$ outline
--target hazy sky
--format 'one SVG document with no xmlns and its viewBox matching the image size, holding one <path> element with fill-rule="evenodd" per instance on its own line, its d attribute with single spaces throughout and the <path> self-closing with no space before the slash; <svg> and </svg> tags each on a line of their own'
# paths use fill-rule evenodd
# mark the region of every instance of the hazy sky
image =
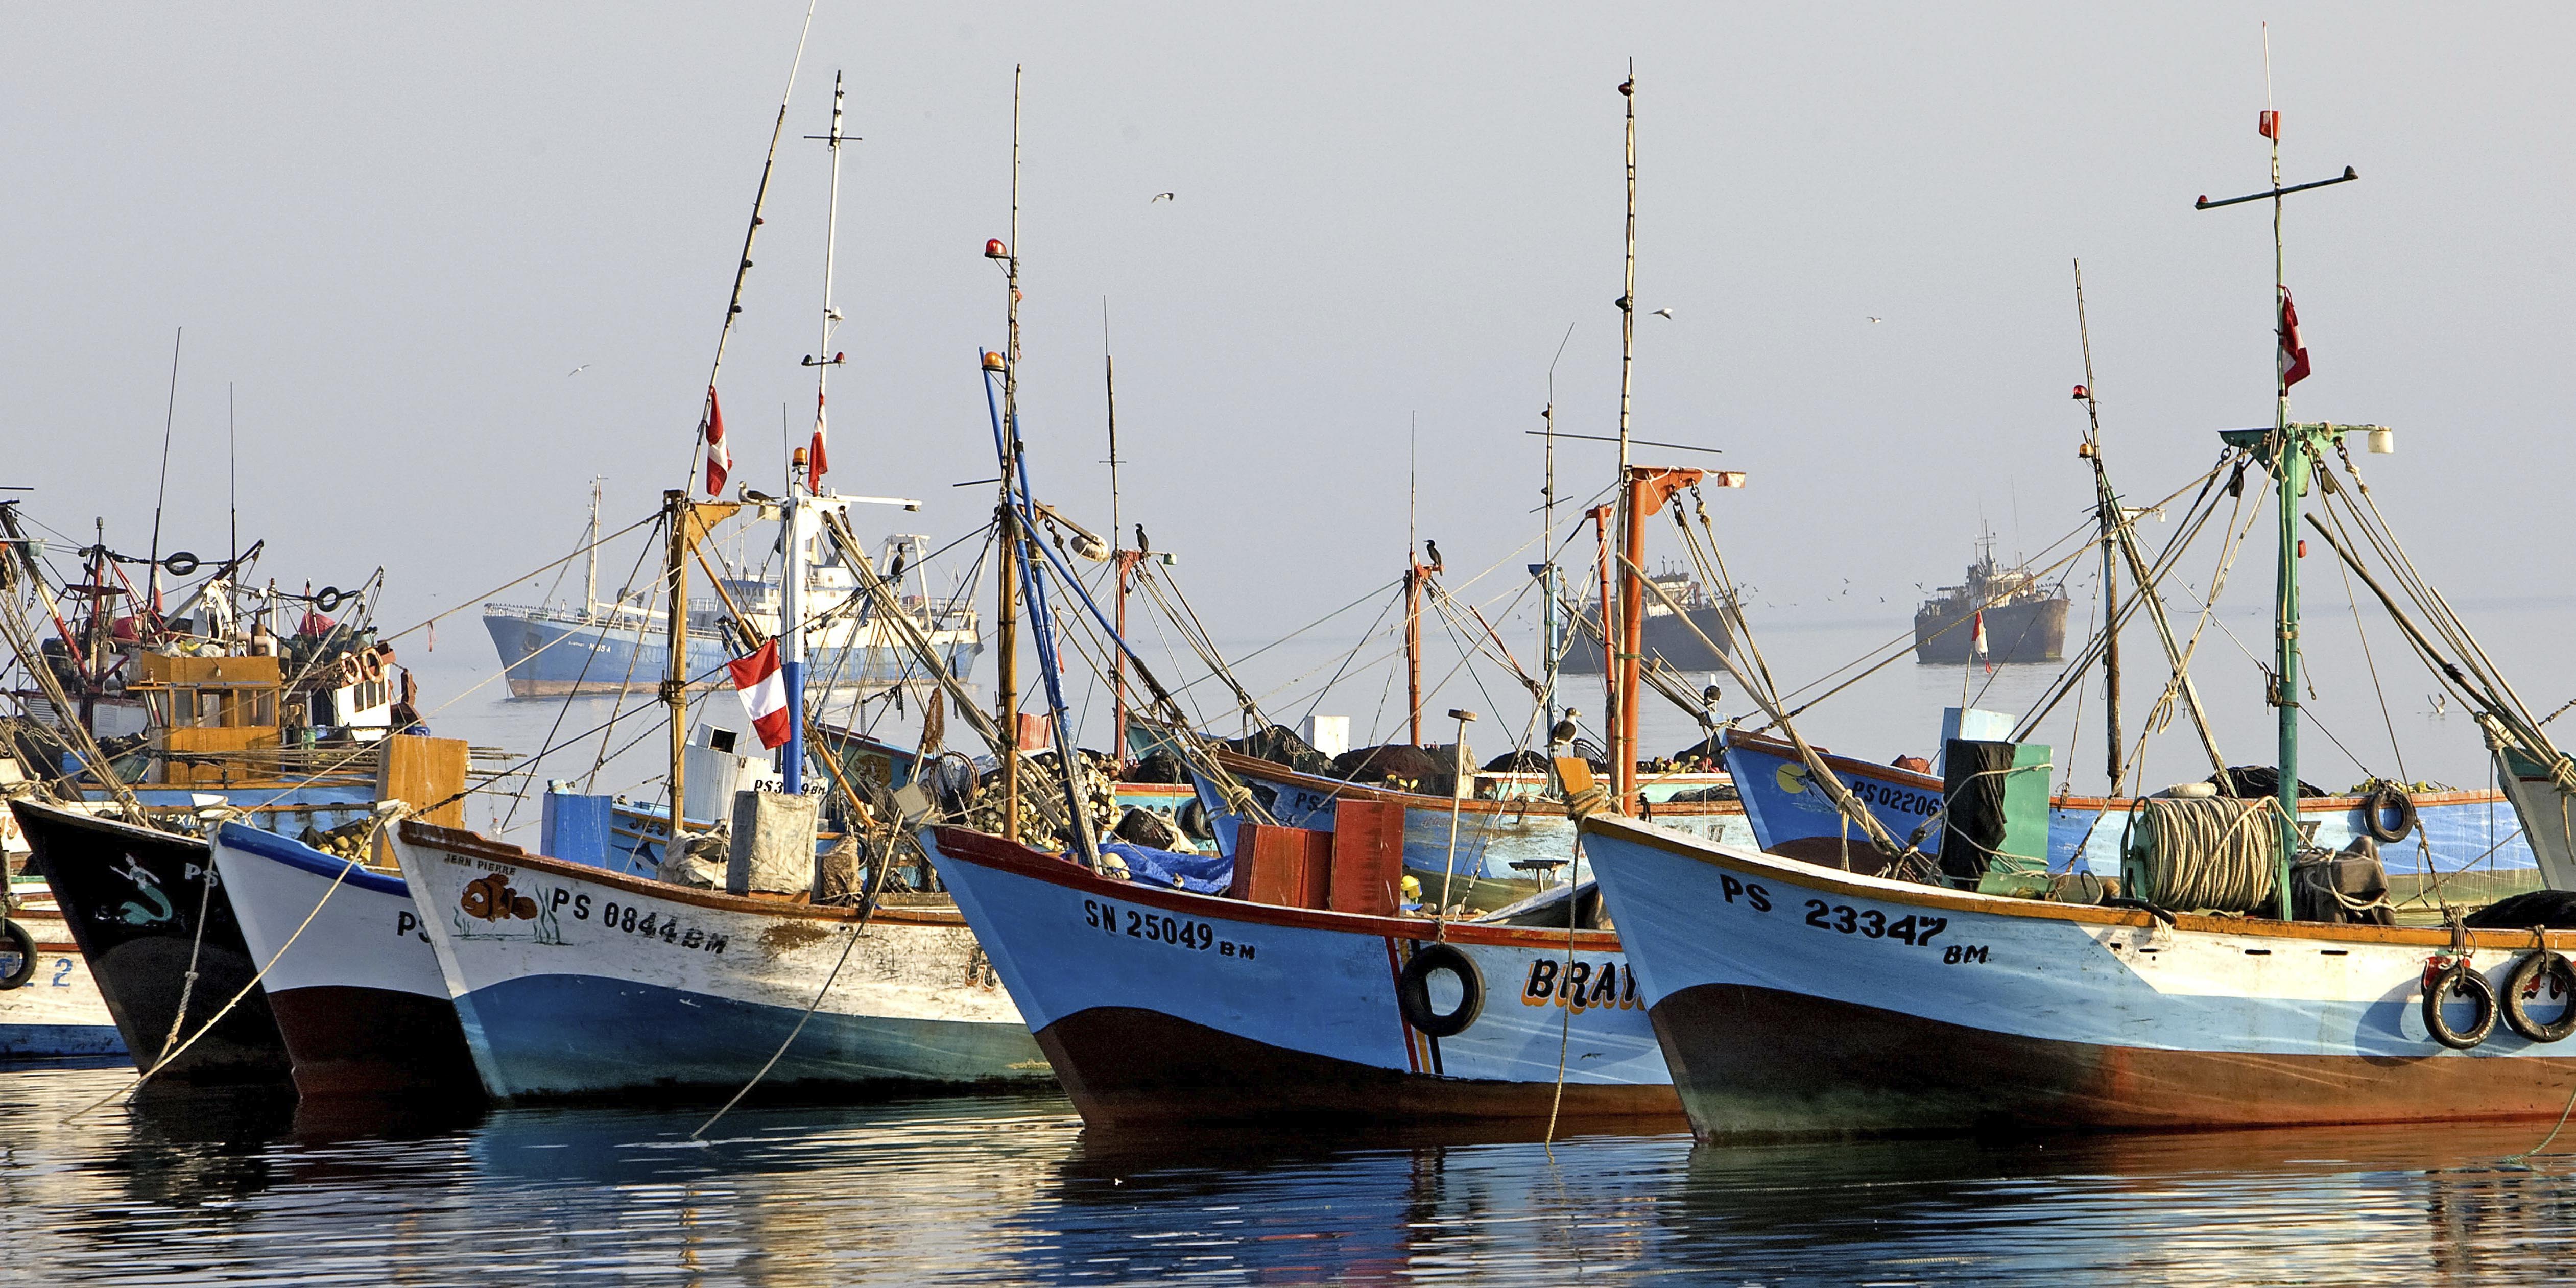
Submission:
<svg viewBox="0 0 2576 1288">
<path fill-rule="evenodd" d="M 1391 578 L 1404 557 L 1407 422 L 1419 416 L 1420 525 L 1460 572 L 1499 562 L 1535 533 L 1547 364 L 1573 323 L 1556 384 L 1561 429 L 1615 431 L 1620 235 L 1620 78 L 1639 60 L 1641 250 L 1639 327 L 1635 433 L 1720 447 L 1752 483 L 1715 504 L 1738 573 L 1807 614 L 1846 576 L 1860 593 L 1824 611 L 1904 622 L 1916 585 L 1956 581 L 1981 518 L 2032 551 L 2085 519 L 2070 258 L 2083 257 L 2111 466 L 2135 495 L 2161 493 L 2215 458 L 2214 429 L 2269 422 L 2271 249 L 2264 206 L 2198 214 L 2191 201 L 2264 186 L 2262 18 L 2269 17 L 2290 182 L 2359 169 L 2364 182 L 2293 200 L 2288 263 L 2317 373 L 2296 391 L 2299 415 L 2397 425 L 2401 455 L 2366 459 L 2383 505 L 2455 598 L 2563 592 L 2571 556 L 2554 523 L 2572 480 L 2558 385 L 2571 164 L 2563 62 L 2576 22 L 2563 8 L 1537 5 L 864 7 L 824 0 L 806 57 L 723 389 L 742 479 L 769 488 L 781 470 L 777 406 L 810 400 L 826 176 L 820 134 L 836 69 L 852 86 L 842 210 L 835 484 L 929 502 L 908 524 L 947 540 L 989 510 L 990 440 L 974 354 L 1001 339 L 1002 284 L 980 248 L 1006 228 L 1012 65 L 1026 63 L 1024 422 L 1041 495 L 1103 522 L 1102 298 L 1113 310 L 1128 517 L 1144 521 L 1222 637 L 1261 639 Z M 11 7 L 0 13 L 0 174 L 4 483 L 33 486 L 32 514 L 77 535 L 100 513 L 122 548 L 147 541 L 173 328 L 185 325 L 166 546 L 223 547 L 226 385 L 237 386 L 243 531 L 271 540 L 265 574 L 347 585 L 385 563 L 400 623 L 469 598 L 572 545 L 592 473 L 605 474 L 613 520 L 641 515 L 682 478 L 733 263 L 803 6 Z M 1608 484 L 1610 447 L 1581 443 L 1560 457 L 1569 496 Z"/>
</svg>

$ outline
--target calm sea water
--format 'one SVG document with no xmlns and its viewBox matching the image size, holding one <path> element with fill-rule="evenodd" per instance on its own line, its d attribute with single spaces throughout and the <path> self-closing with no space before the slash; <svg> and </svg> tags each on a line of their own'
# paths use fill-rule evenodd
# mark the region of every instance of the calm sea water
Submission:
<svg viewBox="0 0 2576 1288">
<path fill-rule="evenodd" d="M 52 1284 L 612 1283 L 728 1284 L 1492 1282 L 1902 1283 L 2114 1279 L 2185 1283 L 2559 1282 L 2576 1222 L 2576 1155 L 2505 1161 L 2538 1143 L 2546 1125 L 1996 1141 L 1907 1141 L 1720 1147 L 1676 1135 L 1535 1142 L 1464 1137 L 1341 1141 L 1244 1135 L 1119 1138 L 1086 1131 L 1060 1099 L 926 1100 L 872 1106 L 738 1109 L 698 1148 L 685 1141 L 705 1112 L 527 1108 L 428 1117 L 206 1096 L 66 1117 L 124 1081 L 121 1069 L 0 1071 L 0 1280 Z"/>
</svg>

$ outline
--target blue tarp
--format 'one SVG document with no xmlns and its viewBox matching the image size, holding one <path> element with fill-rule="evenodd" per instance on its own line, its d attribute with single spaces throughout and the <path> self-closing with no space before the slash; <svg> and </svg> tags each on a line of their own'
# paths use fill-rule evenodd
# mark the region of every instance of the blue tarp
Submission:
<svg viewBox="0 0 2576 1288">
<path fill-rule="evenodd" d="M 1163 850 L 1117 841 L 1106 841 L 1099 846 L 1104 855 L 1115 855 L 1126 864 L 1132 881 L 1153 886 L 1182 889 L 1193 893 L 1222 895 L 1230 888 L 1233 865 L 1231 860 L 1220 855 L 1204 855 Z"/>
</svg>

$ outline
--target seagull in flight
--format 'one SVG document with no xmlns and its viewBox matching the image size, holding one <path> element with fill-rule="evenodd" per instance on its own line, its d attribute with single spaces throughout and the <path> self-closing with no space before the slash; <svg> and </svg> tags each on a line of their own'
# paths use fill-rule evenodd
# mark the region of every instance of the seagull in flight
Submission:
<svg viewBox="0 0 2576 1288">
<path fill-rule="evenodd" d="M 583 371 L 589 369 L 593 364 L 584 363 L 578 366 L 567 373 L 567 378 L 578 375 Z"/>
<path fill-rule="evenodd" d="M 1866 317 L 1866 321 L 1872 324 L 1877 324 L 1883 322 L 1883 317 L 1873 315 Z"/>
<path fill-rule="evenodd" d="M 1176 193 L 1168 191 L 1157 194 L 1149 200 L 1149 204 L 1169 200 L 1176 200 Z"/>
<path fill-rule="evenodd" d="M 1661 317 L 1671 320 L 1674 316 L 1674 310 L 1670 308 L 1664 308 L 1652 311 L 1652 315 Z"/>
</svg>

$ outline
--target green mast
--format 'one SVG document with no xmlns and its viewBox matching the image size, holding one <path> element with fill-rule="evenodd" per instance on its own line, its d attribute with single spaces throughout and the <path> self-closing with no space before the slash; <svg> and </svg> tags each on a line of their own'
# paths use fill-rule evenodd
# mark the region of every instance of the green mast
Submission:
<svg viewBox="0 0 2576 1288">
<path fill-rule="evenodd" d="M 2288 187 L 2281 185 L 2279 113 L 2270 107 L 2267 31 L 2266 46 L 2267 104 L 2257 127 L 2270 143 L 2270 190 L 2214 202 L 2202 195 L 2194 208 L 2204 210 L 2267 198 L 2272 201 L 2275 254 L 2275 317 L 2279 326 L 2275 425 L 2269 430 L 2223 431 L 2222 438 L 2232 446 L 2259 452 L 2266 460 L 2278 486 L 2278 536 L 2274 680 L 2270 700 L 2278 712 L 2278 797 L 2281 844 L 2276 878 L 2277 914 L 2284 921 L 2292 918 L 2290 866 L 2301 839 L 2297 830 L 2299 709 L 2297 664 L 2300 603 L 2297 571 L 2299 514 L 2308 483 L 2310 457 L 2338 434 L 2357 427 L 2292 423 L 2289 418 L 2289 387 L 2308 374 L 2305 350 L 2298 343 L 2295 314 L 2286 285 L 2283 246 L 2283 200 L 2287 194 L 2351 181 L 2359 176 L 2350 166 L 2337 178 Z"/>
</svg>

